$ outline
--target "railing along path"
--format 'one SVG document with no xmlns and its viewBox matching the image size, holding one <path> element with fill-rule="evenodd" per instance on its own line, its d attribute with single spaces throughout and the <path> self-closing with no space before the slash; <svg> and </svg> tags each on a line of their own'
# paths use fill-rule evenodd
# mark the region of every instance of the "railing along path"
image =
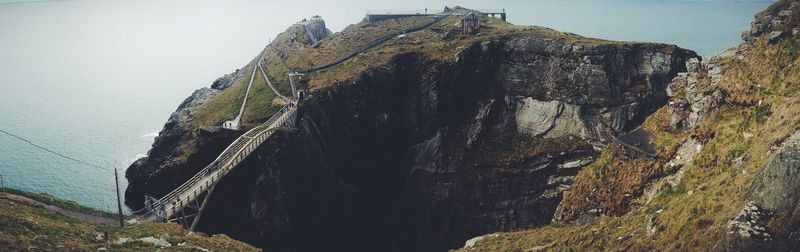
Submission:
<svg viewBox="0 0 800 252">
<path fill-rule="evenodd" d="M 296 112 L 296 107 L 285 106 L 263 124 L 256 127 L 248 131 L 238 138 L 231 144 L 210 164 L 199 171 L 191 178 L 178 187 L 149 206 L 149 211 L 142 215 L 144 221 L 163 221 L 174 215 L 186 207 L 210 188 L 231 170 L 248 156 L 270 136 L 271 136 L 275 129 L 282 126 L 295 116 Z"/>
</svg>

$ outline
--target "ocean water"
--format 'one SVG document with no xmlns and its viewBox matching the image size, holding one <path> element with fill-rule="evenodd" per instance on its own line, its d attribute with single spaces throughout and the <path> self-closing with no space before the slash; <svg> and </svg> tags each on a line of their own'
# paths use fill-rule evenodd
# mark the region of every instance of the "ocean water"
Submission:
<svg viewBox="0 0 800 252">
<path fill-rule="evenodd" d="M 105 167 L 120 169 L 121 176 L 129 164 L 146 153 L 163 124 L 178 104 L 194 90 L 209 85 L 215 79 L 238 68 L 257 55 L 270 39 L 296 21 L 317 14 L 322 15 L 331 30 L 338 31 L 350 24 L 360 21 L 368 9 L 440 9 L 445 5 L 460 5 L 472 8 L 506 8 L 511 23 L 545 26 L 586 36 L 620 40 L 672 43 L 708 55 L 739 43 L 741 32 L 747 29 L 754 15 L 772 2 L 629 0 L 607 0 L 537 1 L 507 0 L 485 1 L 475 0 L 430 2 L 422 0 L 388 1 L 345 0 L 279 1 L 250 0 L 142 1 L 135 0 L 15 1 L 0 1 L 0 129 L 22 136 L 58 152 Z M 51 194 L 105 210 L 116 210 L 113 171 L 86 166 L 39 150 L 17 139 L 0 134 L 0 172 L 5 186 Z M 123 190 L 127 183 L 121 178 Z"/>
</svg>

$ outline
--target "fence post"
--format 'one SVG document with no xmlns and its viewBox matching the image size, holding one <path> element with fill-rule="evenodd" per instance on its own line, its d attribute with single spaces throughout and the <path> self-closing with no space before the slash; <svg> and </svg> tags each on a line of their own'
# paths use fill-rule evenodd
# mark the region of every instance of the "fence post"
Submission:
<svg viewBox="0 0 800 252">
<path fill-rule="evenodd" d="M 118 215 L 120 227 L 124 227 L 124 224 L 122 212 L 120 197 L 119 184 L 119 182 L 117 170 L 115 167 L 114 172 L 115 180 L 117 197 L 118 209 Z"/>
</svg>

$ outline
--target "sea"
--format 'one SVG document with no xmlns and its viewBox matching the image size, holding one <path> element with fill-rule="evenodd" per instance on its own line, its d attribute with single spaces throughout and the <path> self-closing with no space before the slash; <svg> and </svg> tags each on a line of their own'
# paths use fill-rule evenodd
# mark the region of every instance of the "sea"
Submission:
<svg viewBox="0 0 800 252">
<path fill-rule="evenodd" d="M 740 43 L 740 34 L 748 28 L 754 14 L 767 7 L 772 1 L 565 0 L 469 0 L 455 1 L 405 0 L 401 1 L 349 0 L 94 0 L 32 1 L 0 0 L 0 129 L 21 138 L 0 133 L 0 171 L 2 186 L 49 194 L 103 210 L 115 211 L 117 206 L 114 169 L 119 170 L 121 191 L 127 186 L 124 171 L 133 161 L 145 155 L 168 117 L 193 90 L 210 85 L 215 79 L 244 65 L 256 56 L 271 39 L 297 21 L 315 15 L 321 15 L 334 33 L 362 20 L 366 12 L 372 10 L 440 10 L 445 6 L 461 6 L 477 9 L 505 9 L 509 23 L 544 26 L 585 36 L 616 40 L 670 43 L 694 50 L 702 55 L 709 55 Z"/>
</svg>

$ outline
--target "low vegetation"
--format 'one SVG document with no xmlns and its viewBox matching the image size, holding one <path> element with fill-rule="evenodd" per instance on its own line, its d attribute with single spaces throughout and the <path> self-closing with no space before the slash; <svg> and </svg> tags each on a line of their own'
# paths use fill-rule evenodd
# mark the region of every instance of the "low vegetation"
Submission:
<svg viewBox="0 0 800 252">
<path fill-rule="evenodd" d="M 269 87 L 262 74 L 258 72 L 253 83 L 242 117 L 243 126 L 246 128 L 254 127 L 265 121 L 280 109 L 284 104 L 271 88 Z"/>
<path fill-rule="evenodd" d="M 555 138 L 545 138 L 535 137 L 523 134 L 518 134 L 514 133 L 491 138 L 490 143 L 483 145 L 480 150 L 473 151 L 471 157 L 475 160 L 466 163 L 472 163 L 489 165 L 504 164 L 512 164 L 524 162 L 531 158 L 538 157 L 557 156 L 562 153 L 566 153 L 584 150 L 585 151 L 592 151 L 592 146 L 584 140 L 571 136 Z"/>
<path fill-rule="evenodd" d="M 71 211 L 110 218 L 117 218 L 116 214 L 103 211 L 81 205 L 74 201 L 64 200 L 48 194 L 31 192 L 9 188 L 5 188 L 0 191 L 0 193 L 6 192 L 4 195 L 15 195 L 24 197 L 28 199 L 36 201 L 40 203 L 54 206 Z"/>
<path fill-rule="evenodd" d="M 252 65 L 246 69 L 246 73 L 243 77 L 238 79 L 228 88 L 223 90 L 212 99 L 198 109 L 194 122 L 197 128 L 219 126 L 225 121 L 234 119 L 238 114 L 242 104 L 253 69 Z M 246 128 L 253 127 L 264 121 L 274 114 L 284 104 L 274 100 L 278 97 L 267 84 L 261 73 L 255 68 L 256 73 L 242 117 L 242 125 Z"/>
<path fill-rule="evenodd" d="M 255 70 L 251 65 L 244 70 L 239 71 L 246 71 L 242 77 L 235 80 L 231 86 L 222 91 L 204 104 L 197 110 L 194 122 L 195 126 L 199 128 L 204 127 L 219 126 L 225 121 L 234 119 L 238 114 L 242 102 L 252 73 Z"/>
<path fill-rule="evenodd" d="M 393 39 L 336 67 L 315 73 L 309 77 L 308 86 L 309 90 L 315 90 L 337 84 L 344 83 L 356 78 L 368 69 L 386 65 L 393 57 L 405 53 L 416 53 L 424 56 L 433 65 L 447 64 L 452 62 L 457 54 L 466 47 L 476 43 L 498 40 L 510 37 L 521 36 L 546 37 L 555 40 L 562 40 L 569 43 L 588 44 L 625 44 L 625 42 L 616 42 L 582 37 L 575 34 L 561 32 L 547 28 L 535 26 L 519 26 L 508 23 L 496 18 L 482 17 L 481 33 L 475 35 L 460 33 L 460 16 L 451 16 L 443 19 L 434 24 L 430 28 Z"/>
<path fill-rule="evenodd" d="M 674 132 L 664 125 L 668 119 L 666 108 L 662 108 L 648 119 L 643 126 L 654 134 L 658 158 L 654 160 L 623 156 L 609 147 L 594 164 L 580 172 L 569 194 L 565 195 L 564 206 L 575 214 L 597 207 L 607 213 L 591 224 L 555 224 L 531 230 L 497 234 L 480 241 L 474 249 L 489 251 L 519 251 L 531 249 L 566 250 L 678 250 L 712 248 L 726 230 L 726 224 L 744 205 L 744 198 L 756 174 L 786 137 L 800 128 L 800 95 L 796 91 L 800 82 L 799 60 L 797 50 L 799 36 L 788 36 L 772 44 L 764 36 L 755 42 L 741 60 L 734 57 L 723 63 L 726 67 L 719 88 L 730 94 L 726 102 L 695 129 L 685 133 Z M 640 206 L 632 206 L 630 199 L 637 197 L 652 179 L 664 176 L 664 162 L 672 157 L 677 147 L 691 136 L 703 142 L 703 147 L 691 163 L 684 167 L 684 177 L 676 186 L 663 189 L 653 200 Z M 779 234 L 783 230 L 768 230 Z"/>
<path fill-rule="evenodd" d="M 121 228 L 116 226 L 100 225 L 93 224 L 52 212 L 42 207 L 42 202 L 57 205 L 72 210 L 88 213 L 95 213 L 99 211 L 68 201 L 61 200 L 48 195 L 13 190 L 0 192 L 0 228 L 0 251 L 93 251 L 103 248 L 114 251 L 153 251 L 159 249 L 163 251 L 201 251 L 205 249 L 217 251 L 259 251 L 250 245 L 229 238 L 223 235 L 207 236 L 200 233 L 192 233 L 184 230 L 176 224 L 158 223 L 149 223 Z M 147 237 L 166 240 L 171 245 L 163 248 L 144 241 L 117 242 L 128 238 L 135 240 Z M 109 214 L 100 212 L 104 217 Z"/>
<path fill-rule="evenodd" d="M 330 86 L 348 82 L 357 78 L 368 69 L 386 65 L 396 56 L 405 53 L 417 53 L 425 56 L 432 65 L 451 62 L 459 51 L 473 43 L 489 41 L 515 36 L 524 35 L 544 37 L 573 43 L 598 44 L 625 44 L 623 43 L 583 37 L 542 27 L 512 25 L 497 18 L 483 17 L 481 32 L 476 35 L 464 34 L 460 32 L 460 16 L 451 16 L 437 22 L 427 29 L 399 36 L 331 68 L 296 77 L 296 84 L 299 89 L 307 89 L 311 91 Z M 363 21 L 347 27 L 343 30 L 316 42 L 311 41 L 306 32 L 304 25 L 300 23 L 294 25 L 274 39 L 264 53 L 264 69 L 277 90 L 283 94 L 291 94 L 287 73 L 325 64 L 359 49 L 382 37 L 435 21 L 434 17 L 409 17 L 372 22 Z M 229 87 L 214 97 L 197 111 L 195 123 L 197 127 L 219 126 L 224 121 L 233 119 L 237 115 L 254 62 L 242 71 L 247 71 Z M 251 127 L 271 116 L 278 106 L 273 92 L 252 92 L 265 95 L 250 96 L 244 118 L 246 127 Z M 259 87 L 262 81 L 259 76 L 253 88 Z"/>
</svg>

